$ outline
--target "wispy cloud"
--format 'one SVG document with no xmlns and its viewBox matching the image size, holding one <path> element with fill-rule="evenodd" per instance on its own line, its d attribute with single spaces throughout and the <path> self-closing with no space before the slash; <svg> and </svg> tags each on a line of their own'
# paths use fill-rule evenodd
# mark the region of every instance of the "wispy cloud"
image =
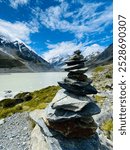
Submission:
<svg viewBox="0 0 130 150">
<path fill-rule="evenodd" d="M 106 48 L 103 46 L 101 46 L 97 44 L 93 44 L 89 46 L 85 46 L 87 45 L 84 43 L 78 43 L 71 41 L 65 41 L 67 42 L 63 42 L 56 44 L 48 44 L 47 46 L 49 50 L 50 51 L 48 51 L 43 54 L 43 58 L 49 62 L 51 63 L 53 61 L 51 60 L 58 57 L 61 58 L 65 57 L 69 55 L 73 55 L 71 54 L 76 50 L 80 49 L 82 52 L 84 56 L 86 56 L 90 54 L 98 51 L 100 52 L 104 50 Z"/>
<path fill-rule="evenodd" d="M 23 22 L 16 22 L 12 23 L 8 21 L 0 19 L 0 35 L 8 36 L 10 39 L 11 40 L 15 40 L 19 39 L 25 41 L 26 43 L 30 43 L 31 42 L 30 39 L 30 34 L 33 33 L 38 32 L 38 30 L 35 26 L 31 27 L 33 26 L 31 25 L 35 25 L 35 21 L 31 21 L 30 24 Z"/>
<path fill-rule="evenodd" d="M 18 6 L 24 5 L 29 4 L 27 3 L 31 0 L 9 0 L 10 2 L 10 6 L 16 9 Z"/>
<path fill-rule="evenodd" d="M 105 8 L 104 3 L 84 3 L 81 7 L 76 9 L 72 11 L 70 8 L 70 5 L 66 2 L 61 2 L 59 5 L 50 7 L 44 11 L 41 9 L 40 8 L 37 12 L 37 16 L 39 16 L 41 23 L 46 27 L 52 30 L 59 30 L 63 32 L 68 32 L 72 33 L 79 39 L 89 35 L 89 34 L 97 32 L 103 32 L 108 25 L 112 24 L 112 6 L 106 7 Z M 103 7 L 104 5 L 104 9 L 98 10 L 101 6 Z"/>
</svg>

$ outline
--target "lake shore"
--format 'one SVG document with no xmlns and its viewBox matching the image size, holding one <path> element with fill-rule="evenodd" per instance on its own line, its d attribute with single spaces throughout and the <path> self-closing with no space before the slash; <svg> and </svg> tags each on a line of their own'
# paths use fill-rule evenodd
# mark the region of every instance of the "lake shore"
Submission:
<svg viewBox="0 0 130 150">
<path fill-rule="evenodd" d="M 5 98 L 12 98 L 17 94 L 20 92 L 32 92 L 36 90 L 41 90 L 39 89 L 45 88 L 49 86 L 56 85 L 58 85 L 57 81 L 59 81 L 66 76 L 67 73 L 65 72 L 44 72 L 40 73 L 14 73 L 8 74 L 10 73 L 4 74 L 0 74 L 0 84 L 1 82 L 0 91 L 0 100 L 4 99 Z"/>
<path fill-rule="evenodd" d="M 57 82 L 63 79 L 67 74 L 67 72 L 43 72 L 41 73 L 4 73 L 0 74 L 0 84 L 1 82 L 0 91 L 0 100 L 4 99 L 5 98 L 12 98 L 17 94 L 20 92 L 32 92 L 36 90 L 39 90 L 46 87 L 54 85 L 57 86 L 58 84 Z M 91 77 L 91 71 L 86 72 L 87 76 Z"/>
</svg>

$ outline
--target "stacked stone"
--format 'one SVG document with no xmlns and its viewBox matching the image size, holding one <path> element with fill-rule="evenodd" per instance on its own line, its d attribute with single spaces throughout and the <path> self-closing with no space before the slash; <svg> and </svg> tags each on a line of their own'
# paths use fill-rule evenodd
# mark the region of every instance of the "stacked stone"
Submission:
<svg viewBox="0 0 130 150">
<path fill-rule="evenodd" d="M 66 64 L 69 66 L 65 68 L 66 69 L 64 70 L 69 72 L 68 77 L 63 80 L 65 81 L 59 82 L 58 82 L 61 87 L 65 89 L 69 92 L 72 92 L 73 94 L 85 96 L 87 94 L 97 94 L 97 90 L 92 86 L 90 85 L 92 82 L 92 80 L 91 80 L 87 77 L 88 76 L 83 74 L 89 69 L 87 67 L 86 69 L 84 62 L 86 61 L 83 56 L 79 50 L 78 50 L 76 51 L 75 51 L 73 56 L 71 57 L 69 61 L 66 61 Z"/>
<path fill-rule="evenodd" d="M 88 70 L 85 66 L 85 61 L 86 61 L 79 50 L 75 51 L 73 56 L 67 61 L 66 62 L 67 66 L 64 70 L 69 72 L 67 76 L 63 81 L 57 83 L 64 89 L 59 90 L 53 100 L 49 105 L 44 111 L 43 119 L 39 120 L 38 124 L 42 127 L 43 131 L 47 136 L 46 140 L 50 141 L 48 139 L 49 135 L 50 136 L 52 141 L 52 136 L 53 138 L 53 144 L 49 144 L 54 148 L 54 144 L 58 150 L 59 148 L 57 148 L 57 144 L 60 143 L 58 147 L 60 147 L 61 145 L 61 149 L 67 150 L 72 149 L 77 150 L 81 149 L 88 150 L 95 149 L 93 150 L 98 150 L 100 144 L 98 140 L 98 136 L 96 134 L 97 125 L 94 120 L 92 116 L 97 114 L 100 113 L 100 108 L 95 104 L 91 98 L 86 95 L 91 94 L 96 94 L 97 90 L 91 85 L 92 81 L 92 80 L 87 77 L 84 73 Z M 70 141 L 75 147 L 70 149 L 69 145 Z M 79 139 L 82 146 L 82 147 L 78 146 L 77 146 Z M 80 139 L 84 139 L 85 137 L 86 141 Z M 57 143 L 57 140 L 61 141 Z M 66 141 L 66 143 L 63 142 Z M 85 148 L 83 148 L 84 145 Z"/>
</svg>

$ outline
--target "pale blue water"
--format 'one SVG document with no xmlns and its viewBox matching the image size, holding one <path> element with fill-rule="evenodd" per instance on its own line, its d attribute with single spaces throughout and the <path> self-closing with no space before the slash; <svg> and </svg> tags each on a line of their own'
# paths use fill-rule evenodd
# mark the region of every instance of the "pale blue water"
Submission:
<svg viewBox="0 0 130 150">
<path fill-rule="evenodd" d="M 2 99 L 8 97 L 12 97 L 16 94 L 20 92 L 24 92 L 38 90 L 47 87 L 47 86 L 58 85 L 57 82 L 62 80 L 63 78 L 67 76 L 68 73 L 66 72 L 46 72 L 44 73 L 18 73 L 4 74 L 0 74 L 0 99 Z M 9 91 L 13 91 L 11 93 L 7 92 Z M 90 75 L 90 73 L 86 73 L 88 74 L 89 77 Z"/>
<path fill-rule="evenodd" d="M 6 96 L 4 95 L 7 95 L 7 97 L 11 97 L 11 95 L 12 94 L 13 97 L 16 93 L 21 92 L 28 91 L 32 91 L 47 87 L 48 86 L 54 85 L 58 85 L 57 82 L 58 81 L 62 80 L 67 74 L 67 72 L 46 72 L 44 73 L 20 73 L 4 74 L 0 74 L 0 99 L 4 99 L 2 98 Z M 10 94 L 6 91 L 10 91 L 8 90 L 12 91 L 11 94 Z"/>
</svg>

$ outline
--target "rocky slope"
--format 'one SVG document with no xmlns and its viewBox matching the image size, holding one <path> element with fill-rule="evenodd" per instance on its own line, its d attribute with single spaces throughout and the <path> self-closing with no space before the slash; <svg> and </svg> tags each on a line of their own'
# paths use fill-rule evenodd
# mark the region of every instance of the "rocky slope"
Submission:
<svg viewBox="0 0 130 150">
<path fill-rule="evenodd" d="M 52 69 L 52 66 L 46 61 L 27 46 L 24 42 L 20 41 L 12 41 L 6 37 L 4 37 L 0 35 L 0 72 L 32 72 L 36 72 L 47 71 Z"/>
<path fill-rule="evenodd" d="M 97 88 L 98 92 L 99 93 L 95 96 L 93 97 L 95 98 L 97 103 L 101 109 L 101 113 L 99 115 L 95 116 L 95 118 L 99 125 L 99 134 L 103 135 L 108 138 L 111 142 L 113 139 L 113 64 L 109 64 L 111 65 L 100 66 L 94 69 L 92 74 L 93 78 L 93 83 L 96 88 Z"/>
</svg>

